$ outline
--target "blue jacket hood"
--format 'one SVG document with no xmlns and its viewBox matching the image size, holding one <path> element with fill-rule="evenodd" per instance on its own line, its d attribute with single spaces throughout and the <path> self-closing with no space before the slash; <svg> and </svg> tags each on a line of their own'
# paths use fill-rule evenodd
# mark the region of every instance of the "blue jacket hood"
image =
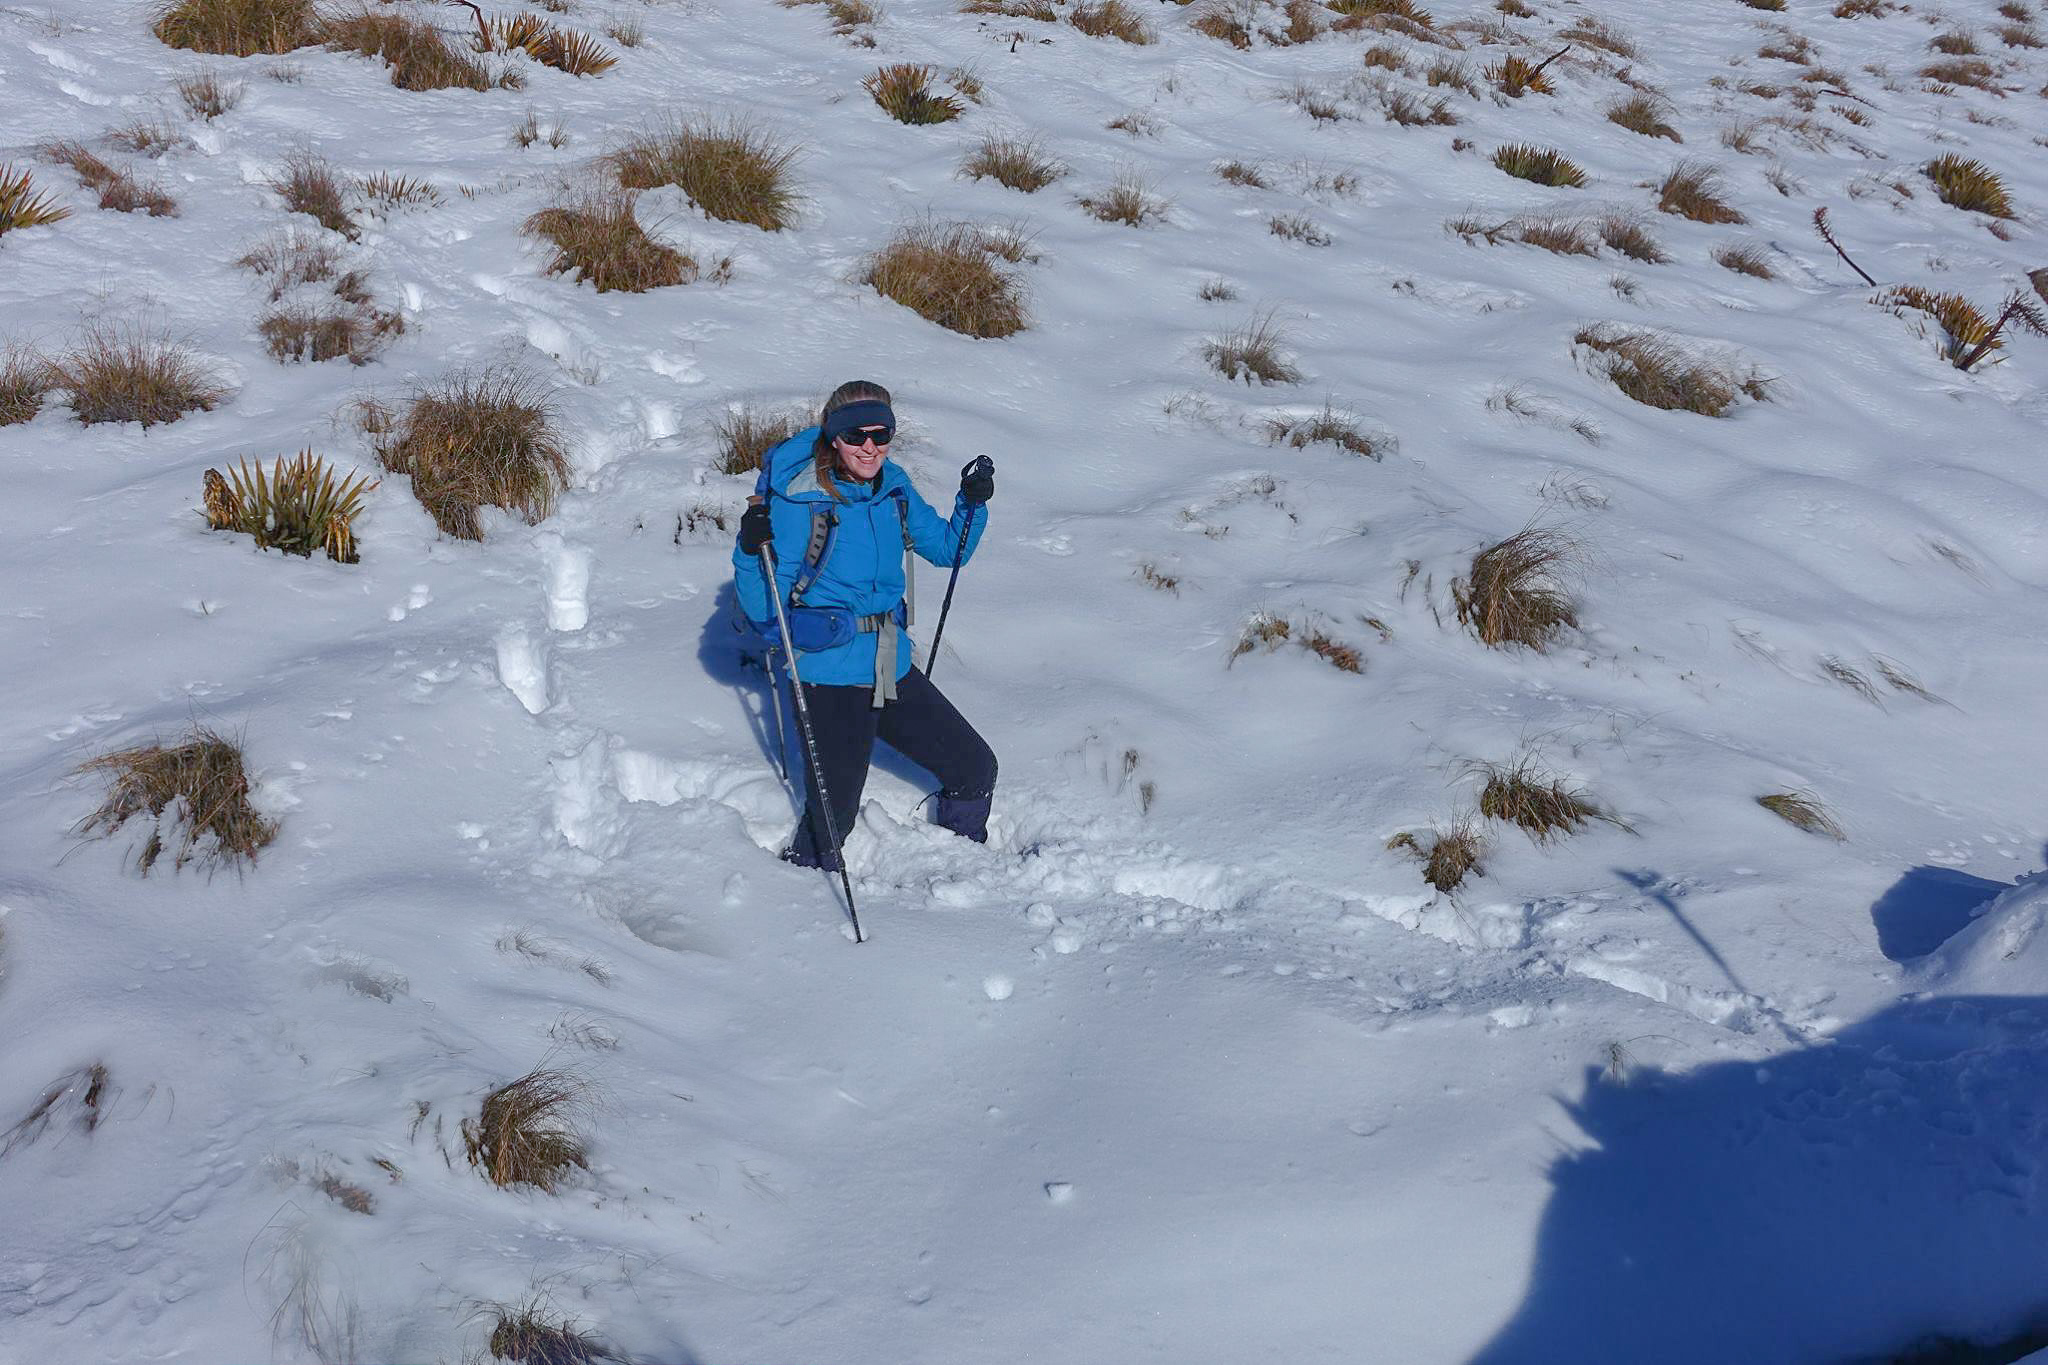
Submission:
<svg viewBox="0 0 2048 1365">
<path fill-rule="evenodd" d="M 779 496 L 795 501 L 813 501 L 831 498 L 816 479 L 813 451 L 821 429 L 815 425 L 798 432 L 769 450 L 763 458 L 761 477 L 757 480 L 756 493 L 766 496 L 771 489 Z M 836 481 L 841 500 L 856 503 L 893 495 L 908 485 L 908 477 L 893 461 L 884 459 L 877 488 L 848 479 Z"/>
</svg>

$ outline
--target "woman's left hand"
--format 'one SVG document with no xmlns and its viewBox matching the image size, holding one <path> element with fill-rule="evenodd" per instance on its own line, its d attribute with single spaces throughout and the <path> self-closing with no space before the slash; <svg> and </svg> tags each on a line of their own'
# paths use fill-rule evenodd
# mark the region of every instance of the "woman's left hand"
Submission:
<svg viewBox="0 0 2048 1365">
<path fill-rule="evenodd" d="M 992 499 L 994 491 L 994 464 L 988 456 L 981 456 L 971 461 L 961 470 L 960 494 L 970 506 L 982 506 Z"/>
</svg>

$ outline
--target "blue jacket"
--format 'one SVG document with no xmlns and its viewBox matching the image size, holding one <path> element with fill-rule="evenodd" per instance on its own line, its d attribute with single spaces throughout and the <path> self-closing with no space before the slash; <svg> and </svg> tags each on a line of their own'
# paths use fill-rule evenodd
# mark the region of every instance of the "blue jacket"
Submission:
<svg viewBox="0 0 2048 1365">
<path fill-rule="evenodd" d="M 884 461 L 874 488 L 846 477 L 834 481 L 842 500 L 837 502 L 817 484 L 811 454 L 819 429 L 811 426 L 771 449 L 763 459 L 763 480 L 770 502 L 778 593 L 786 607 L 810 540 L 813 509 L 822 504 L 832 508 L 838 523 L 823 568 L 805 594 L 804 607 L 841 608 L 863 617 L 893 611 L 905 599 L 904 521 L 896 502 L 901 497 L 912 547 L 926 562 L 950 570 L 969 514 L 968 504 L 956 495 L 951 521 L 942 521 L 894 461 Z M 875 682 L 877 635 L 865 632 L 841 644 L 803 654 L 799 669 L 805 682 L 864 686 Z M 735 545 L 735 594 L 746 617 L 769 639 L 779 638 L 760 560 L 743 554 Z M 987 507 L 975 509 L 962 563 L 971 558 L 987 523 Z M 914 651 L 907 638 L 898 653 L 897 680 L 908 672 Z"/>
</svg>

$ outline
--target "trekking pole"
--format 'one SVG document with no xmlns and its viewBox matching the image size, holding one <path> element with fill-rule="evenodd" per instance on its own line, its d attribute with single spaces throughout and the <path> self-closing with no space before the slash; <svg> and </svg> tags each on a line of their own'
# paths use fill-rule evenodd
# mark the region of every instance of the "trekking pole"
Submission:
<svg viewBox="0 0 2048 1365">
<path fill-rule="evenodd" d="M 764 542 L 758 553 L 766 577 L 791 681 L 795 710 L 806 753 L 809 770 L 818 798 L 818 814 L 822 819 L 833 856 L 841 864 L 838 869 L 857 943 L 864 942 L 844 857 L 839 846 L 839 841 L 800 678 L 796 667 L 796 653 L 778 585 L 772 547 Z"/>
<path fill-rule="evenodd" d="M 940 640 L 956 587 L 969 536 L 971 532 L 975 513 L 979 504 L 969 503 L 967 507 L 967 518 L 960 536 L 938 622 L 935 628 L 925 670 L 927 680 L 935 668 Z M 978 465 L 989 463 L 984 455 L 974 462 Z"/>
<path fill-rule="evenodd" d="M 780 699 L 780 689 L 775 670 L 775 648 L 772 644 L 763 655 L 763 665 L 770 688 L 778 771 L 783 781 L 788 782 L 787 745 Z"/>
</svg>

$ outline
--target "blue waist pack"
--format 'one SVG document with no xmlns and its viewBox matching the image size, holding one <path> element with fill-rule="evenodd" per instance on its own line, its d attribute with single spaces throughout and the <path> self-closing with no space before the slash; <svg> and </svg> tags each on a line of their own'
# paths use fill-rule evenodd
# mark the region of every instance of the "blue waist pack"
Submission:
<svg viewBox="0 0 2048 1365">
<path fill-rule="evenodd" d="M 849 608 L 791 607 L 786 610 L 792 642 L 800 653 L 812 653 L 838 647 L 851 642 L 858 634 L 878 632 L 892 617 L 900 627 L 907 624 L 907 609 L 901 602 L 891 612 L 857 617 Z M 774 621 L 750 622 L 753 629 L 772 646 L 779 644 L 779 632 Z"/>
</svg>

